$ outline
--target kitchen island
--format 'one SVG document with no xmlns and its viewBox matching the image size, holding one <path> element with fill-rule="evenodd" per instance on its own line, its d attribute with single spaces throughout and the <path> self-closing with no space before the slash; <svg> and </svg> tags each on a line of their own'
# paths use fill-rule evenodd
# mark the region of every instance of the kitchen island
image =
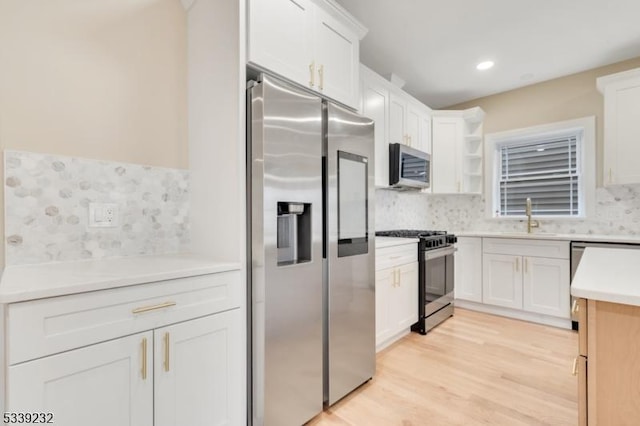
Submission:
<svg viewBox="0 0 640 426">
<path fill-rule="evenodd" d="M 640 417 L 640 406 L 637 402 L 640 397 L 640 361 L 637 356 L 640 352 L 640 251 L 634 250 L 599 248 L 587 248 L 584 254 L 572 283 L 571 294 L 579 298 L 576 309 L 579 315 L 579 354 L 574 363 L 574 374 L 578 374 L 579 398 L 579 425 L 635 425 Z"/>
</svg>

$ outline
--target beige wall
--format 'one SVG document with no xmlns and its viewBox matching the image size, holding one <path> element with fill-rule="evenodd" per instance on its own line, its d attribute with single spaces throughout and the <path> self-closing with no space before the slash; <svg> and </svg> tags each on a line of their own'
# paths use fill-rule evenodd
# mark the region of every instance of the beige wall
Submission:
<svg viewBox="0 0 640 426">
<path fill-rule="evenodd" d="M 2 0 L 0 4 L 0 146 L 4 149 L 15 149 L 171 167 L 187 167 L 186 44 L 186 15 L 179 0 Z"/>
<path fill-rule="evenodd" d="M 596 151 L 597 185 L 601 187 L 602 177 L 603 129 L 603 98 L 596 88 L 596 81 L 598 77 L 635 68 L 640 67 L 640 57 L 630 60 L 533 85 L 451 106 L 443 109 L 463 109 L 479 105 L 486 113 L 484 124 L 484 130 L 485 134 L 595 115 L 597 135 L 596 144 Z"/>
<path fill-rule="evenodd" d="M 186 14 L 179 0 L 0 0 L 0 148 L 30 151 L 179 168 L 188 168 Z"/>
</svg>

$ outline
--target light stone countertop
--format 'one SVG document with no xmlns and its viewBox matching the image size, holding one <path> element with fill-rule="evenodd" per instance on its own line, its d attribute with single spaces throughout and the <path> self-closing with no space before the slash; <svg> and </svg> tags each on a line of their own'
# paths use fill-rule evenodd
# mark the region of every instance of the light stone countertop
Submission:
<svg viewBox="0 0 640 426">
<path fill-rule="evenodd" d="M 578 297 L 601 301 L 631 305 L 640 306 L 640 250 L 586 247 L 571 286 L 571 295 Z"/>
<path fill-rule="evenodd" d="M 539 232 L 534 231 L 530 234 L 523 232 L 475 231 L 464 231 L 462 232 L 450 232 L 459 237 L 480 237 L 503 238 L 536 239 L 556 240 L 567 241 L 600 242 L 623 243 L 640 244 L 640 236 L 632 235 L 608 235 L 586 234 L 562 234 Z"/>
<path fill-rule="evenodd" d="M 187 254 L 177 254 L 175 255 L 155 255 L 124 257 L 81 261 L 9 266 L 4 269 L 0 283 L 0 303 L 11 303 L 120 287 L 235 270 L 241 269 L 240 263 L 230 263 L 218 262 L 203 256 Z"/>
<path fill-rule="evenodd" d="M 415 238 L 409 238 L 389 237 L 385 237 L 375 236 L 375 248 L 378 249 L 382 248 L 395 246 L 409 244 L 415 244 L 419 242 L 419 239 Z"/>
</svg>

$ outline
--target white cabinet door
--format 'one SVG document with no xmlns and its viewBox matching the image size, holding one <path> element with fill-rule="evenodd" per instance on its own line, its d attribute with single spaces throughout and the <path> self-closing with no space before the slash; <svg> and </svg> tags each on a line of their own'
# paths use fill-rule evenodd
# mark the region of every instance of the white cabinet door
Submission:
<svg viewBox="0 0 640 426">
<path fill-rule="evenodd" d="M 391 315 L 396 333 L 405 330 L 418 321 L 418 262 L 403 265 L 397 268 L 399 276 L 397 284 L 393 292 L 393 312 Z"/>
<path fill-rule="evenodd" d="M 350 106 L 357 106 L 359 94 L 359 40 L 357 35 L 322 9 L 316 8 L 315 30 L 314 34 L 315 46 L 315 56 L 317 75 L 317 89 L 324 94 L 329 97 Z"/>
<path fill-rule="evenodd" d="M 483 303 L 518 309 L 522 309 L 523 305 L 522 298 L 522 257 L 509 255 L 484 253 L 483 258 Z"/>
<path fill-rule="evenodd" d="M 407 106 L 406 124 L 407 140 L 407 144 L 412 147 L 416 149 L 420 149 L 421 136 L 420 129 L 422 110 L 421 106 L 415 104 L 410 102 Z"/>
<path fill-rule="evenodd" d="M 640 76 L 611 82 L 607 85 L 604 92 L 604 115 L 605 119 L 604 140 L 604 169 L 603 178 L 605 185 L 614 184 L 628 184 L 640 182 L 640 167 L 638 167 L 638 158 L 640 158 L 640 128 L 638 124 L 640 120 Z"/>
<path fill-rule="evenodd" d="M 461 117 L 432 117 L 432 156 L 431 160 L 432 170 L 432 193 L 458 193 L 461 189 L 461 179 L 460 175 L 461 171 L 461 157 L 459 154 L 459 145 L 461 141 L 463 129 L 463 121 Z"/>
<path fill-rule="evenodd" d="M 456 299 L 467 300 L 477 302 L 482 302 L 482 237 L 458 237 L 457 247 L 457 251 L 455 255 L 455 272 L 454 276 L 455 280 L 454 290 Z"/>
<path fill-rule="evenodd" d="M 388 131 L 387 123 L 389 108 L 389 90 L 383 85 L 379 83 L 377 78 L 368 71 L 364 69 L 362 71 L 362 100 L 361 111 L 363 115 L 375 121 L 374 131 L 375 151 L 375 187 L 389 187 L 389 154 Z"/>
<path fill-rule="evenodd" d="M 235 309 L 230 311 L 201 318 L 154 330 L 155 388 L 155 426 L 180 426 L 239 425 L 242 421 L 239 416 L 242 412 L 241 395 L 243 359 L 241 339 L 240 318 L 240 309 Z"/>
<path fill-rule="evenodd" d="M 151 332 L 133 335 L 12 366 L 8 370 L 8 397 L 7 412 L 50 412 L 54 414 L 54 424 L 68 426 L 112 426 L 116 425 L 153 426 L 153 379 L 152 360 L 153 336 Z M 146 357 L 143 363 L 144 351 L 143 339 L 146 339 Z"/>
<path fill-rule="evenodd" d="M 405 98 L 391 91 L 390 97 L 389 118 L 389 143 L 398 143 L 407 144 L 406 120 L 407 114 L 407 103 Z"/>
<path fill-rule="evenodd" d="M 428 110 L 424 110 L 420 117 L 420 134 L 419 143 L 417 148 L 422 151 L 429 153 L 433 152 L 432 151 L 432 120 L 430 112 Z"/>
<path fill-rule="evenodd" d="M 378 347 L 384 343 L 387 339 L 393 335 L 392 325 L 390 316 L 392 300 L 392 290 L 394 290 L 394 275 L 395 267 L 376 271 L 375 285 L 376 317 L 376 346 Z"/>
<path fill-rule="evenodd" d="M 535 257 L 523 257 L 523 306 L 524 310 L 565 318 L 570 318 L 570 277 L 569 260 L 565 259 L 540 258 Z"/>
<path fill-rule="evenodd" d="M 252 0 L 248 2 L 249 12 L 249 41 L 248 58 L 250 62 L 282 75 L 306 87 L 312 87 L 318 82 L 311 83 L 315 76 L 315 69 L 310 67 L 314 61 L 313 40 L 313 28 L 315 5 L 309 0 Z"/>
</svg>

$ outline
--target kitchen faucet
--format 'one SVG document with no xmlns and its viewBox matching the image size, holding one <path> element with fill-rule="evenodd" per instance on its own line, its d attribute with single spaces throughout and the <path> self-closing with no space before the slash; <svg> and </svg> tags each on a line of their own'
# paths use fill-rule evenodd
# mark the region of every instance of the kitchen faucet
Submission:
<svg viewBox="0 0 640 426">
<path fill-rule="evenodd" d="M 536 220 L 532 220 L 531 215 L 532 217 L 532 211 L 531 198 L 528 197 L 526 200 L 526 204 L 527 226 L 527 233 L 531 233 L 532 232 L 532 228 L 538 228 L 540 227 L 540 223 Z"/>
</svg>

